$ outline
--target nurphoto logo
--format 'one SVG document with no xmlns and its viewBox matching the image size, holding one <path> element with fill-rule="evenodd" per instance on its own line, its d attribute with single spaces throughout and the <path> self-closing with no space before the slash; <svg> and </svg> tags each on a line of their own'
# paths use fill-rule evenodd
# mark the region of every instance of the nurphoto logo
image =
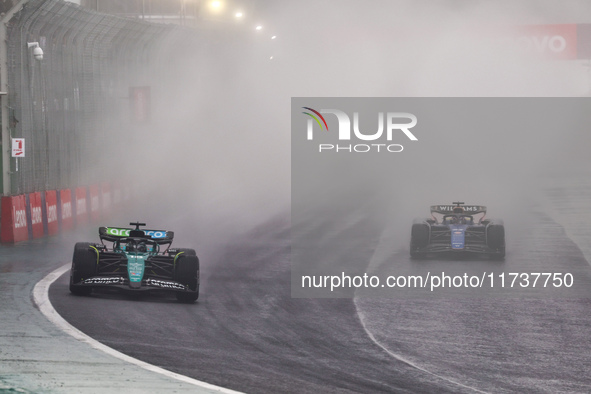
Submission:
<svg viewBox="0 0 591 394">
<path fill-rule="evenodd" d="M 355 153 L 378 152 L 386 152 L 395 153 L 402 152 L 404 148 L 401 144 L 391 143 L 395 137 L 403 135 L 412 141 L 418 141 L 417 137 L 410 130 L 417 125 L 417 117 L 411 113 L 397 112 L 378 112 L 378 130 L 372 133 L 360 131 L 359 121 L 360 117 L 358 112 L 353 112 L 353 127 L 351 127 L 351 119 L 344 111 L 333 109 L 320 109 L 319 111 L 309 107 L 301 107 L 307 111 L 301 112 L 309 117 L 307 121 L 307 140 L 314 141 L 314 129 L 316 124 L 320 131 L 330 133 L 328 124 L 323 114 L 331 114 L 335 116 L 338 123 L 338 131 L 336 135 L 339 141 L 377 141 L 370 143 L 349 144 L 319 143 L 318 148 L 320 153 L 331 152 L 337 153 L 342 152 Z"/>
</svg>

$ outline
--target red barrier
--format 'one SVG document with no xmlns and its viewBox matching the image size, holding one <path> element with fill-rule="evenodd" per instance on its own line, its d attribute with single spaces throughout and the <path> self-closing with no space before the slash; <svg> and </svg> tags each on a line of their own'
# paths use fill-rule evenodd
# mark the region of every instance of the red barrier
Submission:
<svg viewBox="0 0 591 394">
<path fill-rule="evenodd" d="M 26 199 L 25 195 L 21 195 L 17 196 L 9 196 L 1 198 L 1 226 L 0 236 L 1 242 L 16 242 L 23 241 L 28 239 L 28 231 L 26 209 Z"/>
<path fill-rule="evenodd" d="M 59 215 L 61 227 L 61 231 L 67 231 L 73 228 L 72 202 L 70 189 L 64 189 L 59 192 L 60 199 L 60 205 L 59 203 L 60 210 Z"/>
<path fill-rule="evenodd" d="M 90 209 L 90 215 L 92 221 L 98 221 L 100 218 L 100 207 L 99 188 L 98 184 L 89 186 Z"/>
<path fill-rule="evenodd" d="M 39 238 L 44 236 L 43 220 L 42 207 L 42 199 L 41 192 L 29 193 L 29 205 L 30 211 L 29 224 L 31 225 L 33 238 Z"/>
<path fill-rule="evenodd" d="M 111 191 L 109 183 L 105 182 L 101 184 L 101 191 L 102 211 L 103 215 L 110 213 L 112 203 L 111 196 Z"/>
<path fill-rule="evenodd" d="M 88 222 L 87 196 L 86 187 L 79 187 L 75 189 L 75 196 L 76 202 L 75 200 L 76 212 L 76 225 L 85 224 Z"/>
<path fill-rule="evenodd" d="M 46 214 L 45 218 L 47 226 L 47 235 L 54 235 L 58 233 L 59 229 L 58 216 L 57 195 L 56 191 L 52 190 L 53 191 L 45 191 L 45 210 Z"/>
</svg>

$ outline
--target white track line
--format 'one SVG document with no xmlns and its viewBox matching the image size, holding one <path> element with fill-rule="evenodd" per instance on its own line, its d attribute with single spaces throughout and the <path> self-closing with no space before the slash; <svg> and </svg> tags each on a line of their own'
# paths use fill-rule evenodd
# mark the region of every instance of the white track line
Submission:
<svg viewBox="0 0 591 394">
<path fill-rule="evenodd" d="M 430 371 L 407 359 L 402 356 L 395 353 L 391 351 L 386 347 L 379 342 L 369 330 L 366 326 L 364 316 L 356 302 L 357 299 L 354 295 L 353 301 L 359 319 L 364 330 L 372 341 L 381 348 L 387 353 L 394 358 L 410 366 L 427 374 L 431 375 L 447 382 L 478 393 L 489 394 L 486 392 L 478 389 L 461 383 L 454 380 Z"/>
<path fill-rule="evenodd" d="M 411 367 L 449 383 L 478 393 L 489 394 L 486 392 L 478 389 L 461 383 L 454 380 L 430 371 L 396 353 L 393 352 L 379 342 L 372 333 L 366 326 L 365 317 L 357 303 L 358 297 L 354 293 L 353 300 L 353 304 L 354 304 L 357 316 L 361 324 L 363 329 L 371 340 L 388 354 L 395 359 L 406 364 Z M 385 230 L 381 236 L 379 242 L 374 251 L 367 268 L 369 270 L 372 263 L 376 258 L 376 253 L 384 241 L 386 232 Z"/>
<path fill-rule="evenodd" d="M 33 292 L 33 298 L 34 302 L 43 314 L 54 324 L 59 328 L 79 341 L 87 344 L 94 348 L 128 363 L 133 364 L 154 373 L 158 373 L 170 378 L 215 392 L 231 394 L 241 394 L 239 392 L 217 386 L 175 373 L 131 357 L 115 350 L 95 340 L 74 327 L 65 320 L 56 312 L 51 303 L 48 296 L 49 286 L 67 271 L 71 268 L 71 264 L 67 264 L 50 273 L 35 285 Z"/>
</svg>

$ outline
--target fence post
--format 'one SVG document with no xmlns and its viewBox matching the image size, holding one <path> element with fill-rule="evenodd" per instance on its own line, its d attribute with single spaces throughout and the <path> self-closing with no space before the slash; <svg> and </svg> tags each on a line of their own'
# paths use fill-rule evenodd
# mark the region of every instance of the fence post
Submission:
<svg viewBox="0 0 591 394">
<path fill-rule="evenodd" d="M 2 151 L 0 155 L 2 162 L 2 171 L 1 194 L 8 195 L 12 194 L 10 173 L 11 165 L 11 151 L 10 147 L 11 143 L 9 125 L 8 86 L 8 63 L 7 24 L 16 12 L 20 11 L 24 5 L 29 0 L 21 0 L 16 4 L 0 19 L 0 101 L 1 131 Z"/>
</svg>

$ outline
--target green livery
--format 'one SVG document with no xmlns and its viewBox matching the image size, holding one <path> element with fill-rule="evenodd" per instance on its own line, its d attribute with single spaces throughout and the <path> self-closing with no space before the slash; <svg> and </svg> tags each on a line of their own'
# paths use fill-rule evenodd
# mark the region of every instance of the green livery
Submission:
<svg viewBox="0 0 591 394">
<path fill-rule="evenodd" d="M 130 282 L 141 282 L 143 278 L 144 274 L 145 266 L 145 255 L 138 253 L 128 253 L 127 256 L 128 261 L 127 268 Z"/>
<path fill-rule="evenodd" d="M 129 223 L 136 228 L 100 227 L 99 232 L 101 243 L 93 243 L 80 242 L 75 245 L 70 278 L 70 291 L 77 295 L 87 295 L 103 287 L 113 287 L 132 292 L 143 291 L 160 291 L 173 292 L 179 301 L 191 303 L 198 299 L 200 273 L 198 257 L 193 249 L 171 248 L 174 232 L 162 230 L 139 230 L 145 223 Z M 105 245 L 104 241 L 111 242 L 111 246 Z"/>
<path fill-rule="evenodd" d="M 130 229 L 120 228 L 115 228 L 107 227 L 106 229 L 106 233 L 114 236 L 127 237 L 129 236 L 131 230 Z"/>
</svg>

